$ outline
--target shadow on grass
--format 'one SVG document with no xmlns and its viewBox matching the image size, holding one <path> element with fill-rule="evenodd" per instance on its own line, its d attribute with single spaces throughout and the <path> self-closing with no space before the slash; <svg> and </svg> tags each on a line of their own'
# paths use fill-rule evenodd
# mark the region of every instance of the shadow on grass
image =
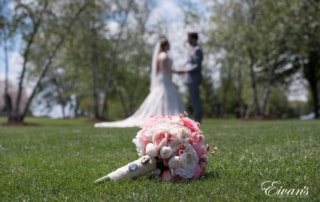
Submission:
<svg viewBox="0 0 320 202">
<path fill-rule="evenodd" d="M 6 122 L 0 122 L 0 126 L 4 127 L 8 127 L 8 126 L 12 127 L 21 126 L 40 126 L 40 124 L 28 122 L 22 122 L 10 121 L 10 122 L 8 121 Z"/>
<path fill-rule="evenodd" d="M 200 178 L 206 180 L 208 179 L 211 179 L 220 178 L 220 177 L 218 172 L 213 170 L 214 171 L 209 171 L 205 172 L 203 177 Z"/>
<path fill-rule="evenodd" d="M 216 179 L 220 178 L 220 176 L 218 172 L 216 171 L 206 171 L 203 176 L 197 179 L 193 180 L 188 179 L 182 180 L 173 180 L 169 182 L 176 183 L 183 183 L 188 182 L 186 183 L 193 181 L 204 181 L 209 180 Z M 156 177 L 152 175 L 151 175 L 147 176 L 148 181 L 149 180 L 152 180 L 160 182 L 165 182 L 165 180 L 161 180 L 160 177 Z"/>
</svg>

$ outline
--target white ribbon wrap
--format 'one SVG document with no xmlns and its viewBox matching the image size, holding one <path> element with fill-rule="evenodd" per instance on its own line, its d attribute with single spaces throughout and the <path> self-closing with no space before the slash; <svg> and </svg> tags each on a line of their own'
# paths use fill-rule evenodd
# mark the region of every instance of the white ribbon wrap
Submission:
<svg viewBox="0 0 320 202">
<path fill-rule="evenodd" d="M 116 181 L 127 178 L 138 178 L 138 177 L 146 175 L 157 169 L 156 166 L 156 160 L 153 158 L 147 155 L 146 155 L 142 157 L 132 162 L 131 162 L 124 166 L 119 168 L 116 170 L 112 172 L 107 175 L 100 178 L 95 181 L 96 183 L 101 182 L 108 179 L 111 180 Z"/>
</svg>

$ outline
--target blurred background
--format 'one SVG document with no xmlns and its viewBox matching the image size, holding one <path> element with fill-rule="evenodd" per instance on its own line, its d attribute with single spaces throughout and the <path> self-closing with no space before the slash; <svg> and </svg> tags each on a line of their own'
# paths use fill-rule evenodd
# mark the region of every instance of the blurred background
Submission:
<svg viewBox="0 0 320 202">
<path fill-rule="evenodd" d="M 204 52 L 203 81 L 201 88 L 201 96 L 203 103 L 203 116 L 207 118 L 276 119 L 291 118 L 310 119 L 319 118 L 320 38 L 320 2 L 316 0 L 283 0 L 279 1 L 257 0 L 76 0 L 0 0 L 0 116 L 8 117 L 8 121 L 22 122 L 26 116 L 37 116 L 55 118 L 64 118 L 87 117 L 94 120 L 115 120 L 124 118 L 133 113 L 149 93 L 149 80 L 153 48 L 160 36 L 167 36 L 171 43 L 171 55 L 176 69 L 182 68 L 188 57 L 187 33 L 191 31 L 199 32 L 199 42 Z M 185 101 L 189 114 L 193 114 L 183 76 L 175 76 L 174 80 Z"/>
</svg>

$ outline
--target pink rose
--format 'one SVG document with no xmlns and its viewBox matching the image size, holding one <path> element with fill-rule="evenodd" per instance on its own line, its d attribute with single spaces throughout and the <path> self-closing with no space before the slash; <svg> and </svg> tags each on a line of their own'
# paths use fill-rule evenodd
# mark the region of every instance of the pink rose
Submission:
<svg viewBox="0 0 320 202">
<path fill-rule="evenodd" d="M 153 144 L 154 144 L 160 148 L 166 145 L 168 141 L 167 142 L 168 133 L 164 131 L 159 131 L 161 132 L 156 133 L 153 138 Z"/>
<path fill-rule="evenodd" d="M 165 181 L 170 181 L 172 178 L 170 170 L 165 170 L 162 172 L 161 179 Z"/>
<path fill-rule="evenodd" d="M 203 174 L 204 169 L 199 165 L 198 165 L 195 170 L 194 173 L 194 174 L 192 178 L 192 179 L 196 179 L 202 176 Z"/>
<path fill-rule="evenodd" d="M 198 125 L 200 124 L 196 122 L 190 119 L 191 118 L 182 117 L 183 122 L 185 126 L 189 128 L 191 131 L 192 132 L 199 131 Z"/>
<path fill-rule="evenodd" d="M 192 139 L 193 143 L 200 143 L 204 144 L 204 136 L 202 134 L 198 133 L 192 133 Z"/>
<path fill-rule="evenodd" d="M 198 143 L 196 144 L 192 144 L 192 146 L 196 152 L 199 158 L 203 158 L 201 157 L 206 156 L 207 148 L 207 146 L 203 144 Z"/>
</svg>

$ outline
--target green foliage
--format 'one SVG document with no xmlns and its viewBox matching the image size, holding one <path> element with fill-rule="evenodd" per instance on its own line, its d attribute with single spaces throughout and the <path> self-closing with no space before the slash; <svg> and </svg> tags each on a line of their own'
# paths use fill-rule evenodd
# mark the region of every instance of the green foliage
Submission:
<svg viewBox="0 0 320 202">
<path fill-rule="evenodd" d="M 318 1 L 291 1 L 287 0 L 281 1 L 269 1 L 259 0 L 255 1 L 247 0 L 239 1 L 215 1 L 212 7 L 213 13 L 211 21 L 213 26 L 210 35 L 210 39 L 208 45 L 212 47 L 213 52 L 218 55 L 217 62 L 221 67 L 221 86 L 222 90 L 230 82 L 222 83 L 231 79 L 237 80 L 236 87 L 241 93 L 241 97 L 249 106 L 252 101 L 254 103 L 256 112 L 262 105 L 262 110 L 266 110 L 266 105 L 271 105 L 271 101 L 268 100 L 267 94 L 261 95 L 265 92 L 272 92 L 271 87 L 275 87 L 281 85 L 282 88 L 287 88 L 299 75 L 308 81 L 311 91 L 313 103 L 318 103 L 318 89 L 317 85 L 319 78 L 319 57 L 319 38 L 316 33 L 319 33 L 320 24 L 318 20 L 320 8 Z M 246 83 L 250 81 L 250 88 L 243 88 Z M 318 104 L 313 104 L 314 110 L 318 109 Z M 244 77 L 238 78 L 240 71 Z M 253 93 L 247 93 L 249 89 Z M 262 115 L 268 112 L 262 111 Z M 249 80 L 246 75 L 250 75 Z M 232 67 L 233 71 L 229 71 Z"/>
<path fill-rule="evenodd" d="M 173 183 L 162 182 L 144 177 L 134 180 L 126 180 L 115 183 L 108 181 L 95 185 L 94 180 L 137 158 L 135 147 L 132 140 L 139 128 L 116 129 L 108 128 L 93 128 L 93 124 L 83 119 L 79 120 L 63 120 L 31 119 L 25 121 L 40 124 L 39 126 L 17 127 L 1 127 L 0 140 L 0 172 L 1 176 L 0 187 L 0 197 L 2 201 L 201 201 L 269 201 L 273 200 L 302 201 L 320 201 L 319 183 L 318 176 L 320 158 L 319 147 L 320 127 L 318 121 L 245 121 L 205 119 L 201 127 L 204 132 L 208 145 L 220 147 L 214 156 L 209 155 L 209 164 L 204 178 L 199 180 Z M 261 182 L 270 181 L 280 181 L 283 188 L 302 188 L 306 185 L 309 189 L 308 195 L 302 198 L 294 197 L 269 198 L 261 188 Z"/>
<path fill-rule="evenodd" d="M 91 106 L 90 112 L 94 111 L 96 117 L 105 117 L 105 114 L 99 115 L 99 110 L 92 110 L 96 108 L 108 108 L 101 104 L 105 100 L 117 100 L 121 91 L 122 99 L 130 101 L 122 105 L 127 115 L 141 101 L 138 93 L 132 100 L 132 92 L 142 92 L 143 96 L 146 91 L 146 81 L 138 85 L 131 85 L 149 77 L 149 68 L 151 59 L 150 47 L 145 40 L 152 34 L 145 26 L 148 19 L 149 11 L 148 2 L 138 3 L 130 1 L 124 4 L 119 2 L 108 2 L 100 0 L 92 1 L 79 1 L 67 2 L 59 0 L 53 1 L 35 1 L 32 5 L 17 1 L 12 2 L 16 7 L 14 18 L 24 42 L 20 47 L 24 52 L 23 56 L 26 63 L 25 70 L 29 81 L 34 81 L 40 78 L 39 86 L 36 86 L 37 102 L 41 100 L 48 107 L 59 104 L 63 106 L 69 102 L 71 95 L 75 95 L 79 106 L 85 106 L 81 109 L 87 109 Z M 78 10 L 81 5 L 81 15 L 76 18 L 73 17 Z M 22 77 L 19 82 L 24 83 L 26 79 Z M 133 23 L 128 22 L 129 16 Z M 92 99 L 85 99 L 90 95 Z M 69 27 L 72 20 L 72 29 Z M 125 109 L 125 104 L 130 107 Z M 55 49 L 58 44 L 59 50 Z"/>
<path fill-rule="evenodd" d="M 215 98 L 216 98 L 214 90 L 214 88 L 210 79 L 210 77 L 204 76 L 202 82 L 200 90 L 201 95 L 200 95 L 202 102 L 202 107 L 203 115 L 206 117 L 214 117 L 215 113 L 215 107 L 214 107 L 216 103 L 217 102 Z M 191 107 L 191 102 L 187 102 L 187 111 L 190 112 L 191 112 L 192 106 Z M 189 93 L 188 96 L 190 96 Z"/>
<path fill-rule="evenodd" d="M 289 104 L 286 97 L 285 92 L 279 88 L 273 88 L 269 99 L 268 106 L 267 115 L 280 118 L 286 118 L 287 115 L 285 114 L 288 112 L 289 108 Z"/>
<path fill-rule="evenodd" d="M 289 103 L 289 108 L 287 114 L 288 117 L 291 118 L 298 118 L 302 115 L 309 114 L 311 112 L 310 105 L 307 103 L 300 101 L 292 101 L 290 102 Z"/>
</svg>

